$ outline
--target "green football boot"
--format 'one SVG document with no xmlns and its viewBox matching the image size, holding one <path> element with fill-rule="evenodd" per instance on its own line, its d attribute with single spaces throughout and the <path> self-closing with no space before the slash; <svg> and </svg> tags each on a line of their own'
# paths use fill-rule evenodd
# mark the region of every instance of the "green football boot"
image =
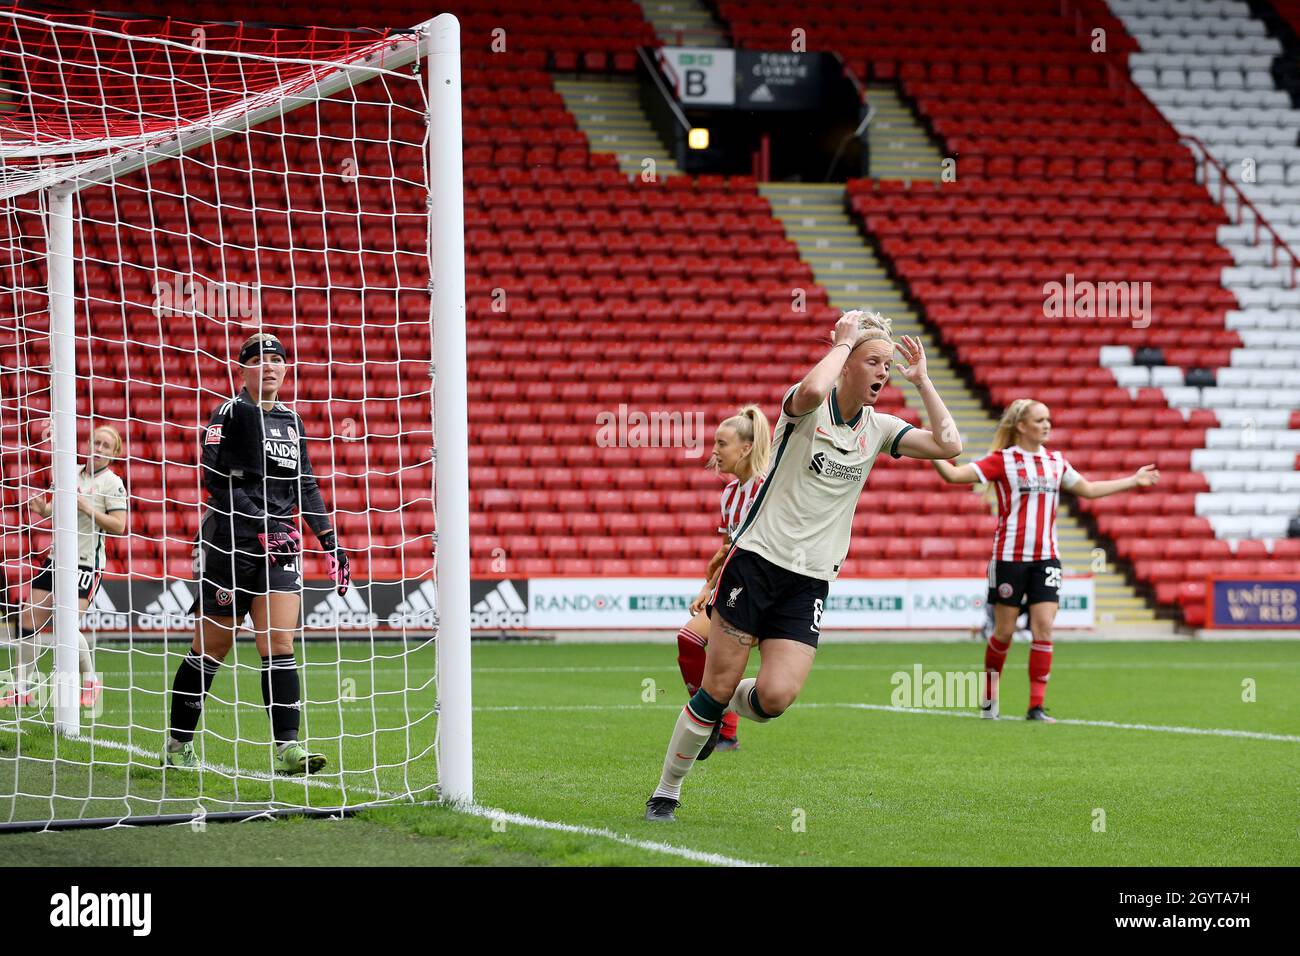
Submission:
<svg viewBox="0 0 1300 956">
<path fill-rule="evenodd" d="M 169 751 L 165 745 L 162 757 L 162 764 L 164 768 L 171 767 L 189 770 L 197 770 L 201 764 L 195 752 L 193 742 L 185 742 L 179 751 Z"/>
<path fill-rule="evenodd" d="M 294 742 L 278 753 L 275 762 L 275 769 L 276 773 L 287 775 L 312 774 L 317 773 L 324 768 L 326 761 L 325 755 L 310 753 L 298 743 Z"/>
</svg>

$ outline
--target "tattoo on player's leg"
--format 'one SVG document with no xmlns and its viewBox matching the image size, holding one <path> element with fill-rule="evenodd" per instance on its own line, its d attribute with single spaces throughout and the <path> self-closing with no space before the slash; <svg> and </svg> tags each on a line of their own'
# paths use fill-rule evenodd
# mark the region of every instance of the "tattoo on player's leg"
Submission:
<svg viewBox="0 0 1300 956">
<path fill-rule="evenodd" d="M 741 646 L 751 647 L 757 645 L 757 640 L 754 636 L 735 627 L 724 620 L 721 624 L 723 632 L 736 639 Z"/>
</svg>

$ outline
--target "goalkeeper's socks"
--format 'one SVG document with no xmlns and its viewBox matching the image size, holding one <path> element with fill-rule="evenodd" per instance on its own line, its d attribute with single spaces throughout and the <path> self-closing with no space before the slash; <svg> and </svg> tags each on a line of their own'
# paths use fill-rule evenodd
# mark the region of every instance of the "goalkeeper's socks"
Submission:
<svg viewBox="0 0 1300 956">
<path fill-rule="evenodd" d="M 297 740 L 301 723 L 300 676 L 294 654 L 290 653 L 263 658 L 262 681 L 262 693 L 270 718 L 273 739 L 278 747 Z"/>
<path fill-rule="evenodd" d="M 679 799 L 682 783 L 711 734 L 715 725 L 724 713 L 725 705 L 715 700 L 704 690 L 700 688 L 679 715 L 667 750 L 660 782 L 652 796 Z"/>
<path fill-rule="evenodd" d="M 196 652 L 191 648 L 180 663 L 173 681 L 170 723 L 170 732 L 172 740 L 184 743 L 192 740 L 202 714 L 203 703 L 222 662 Z"/>
<path fill-rule="evenodd" d="M 757 678 L 746 678 L 741 680 L 728 705 L 731 709 L 741 716 L 757 722 L 767 722 L 780 714 L 770 714 L 763 710 L 759 701 L 756 684 Z"/>
<path fill-rule="evenodd" d="M 706 643 L 688 627 L 682 627 L 677 634 L 677 642 L 679 650 L 678 661 L 680 671 L 689 692 L 693 694 L 701 687 L 706 659 Z"/>
</svg>

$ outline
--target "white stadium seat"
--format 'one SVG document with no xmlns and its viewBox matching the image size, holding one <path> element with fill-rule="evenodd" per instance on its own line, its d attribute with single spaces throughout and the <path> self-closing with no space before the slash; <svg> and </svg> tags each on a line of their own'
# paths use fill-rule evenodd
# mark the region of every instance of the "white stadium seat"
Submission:
<svg viewBox="0 0 1300 956">
<path fill-rule="evenodd" d="M 1116 366 L 1111 369 L 1116 381 L 1117 385 L 1127 388 L 1144 388 L 1152 385 L 1152 371 L 1150 367 L 1144 366 Z"/>
<path fill-rule="evenodd" d="M 1179 368 L 1174 366 L 1156 366 L 1151 369 L 1151 386 L 1156 387 L 1181 386 L 1185 380 L 1183 371 Z"/>
</svg>

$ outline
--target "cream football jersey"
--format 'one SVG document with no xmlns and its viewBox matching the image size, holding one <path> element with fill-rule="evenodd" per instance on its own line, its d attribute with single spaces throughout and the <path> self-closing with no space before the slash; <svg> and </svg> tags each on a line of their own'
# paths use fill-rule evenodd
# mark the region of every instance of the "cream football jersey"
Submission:
<svg viewBox="0 0 1300 956">
<path fill-rule="evenodd" d="M 901 419 L 864 406 L 850 422 L 841 419 L 834 390 L 816 409 L 796 418 L 785 413 L 785 404 L 797 386 L 787 391 L 773 435 L 773 462 L 745 521 L 734 539 L 738 548 L 754 552 L 782 568 L 817 579 L 834 581 L 848 553 L 855 509 L 864 484 L 878 455 L 883 451 L 899 458 L 898 443 L 911 426 Z"/>
<path fill-rule="evenodd" d="M 109 466 L 89 476 L 84 465 L 78 474 L 78 493 L 89 498 L 94 507 L 100 511 L 109 513 L 127 510 L 126 489 L 120 477 Z M 78 511 L 78 566 L 102 570 L 106 563 L 105 534 L 88 514 Z"/>
</svg>

